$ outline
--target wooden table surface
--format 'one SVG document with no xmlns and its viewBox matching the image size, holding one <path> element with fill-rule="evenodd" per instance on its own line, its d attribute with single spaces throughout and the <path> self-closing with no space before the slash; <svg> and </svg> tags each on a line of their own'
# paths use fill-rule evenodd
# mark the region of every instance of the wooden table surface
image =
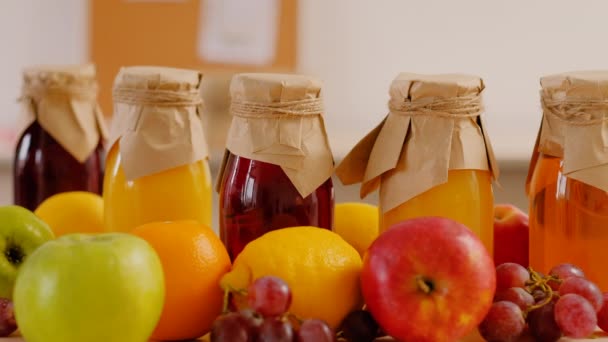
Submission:
<svg viewBox="0 0 608 342">
<path fill-rule="evenodd" d="M 608 334 L 603 332 L 598 332 L 590 339 L 575 339 L 563 338 L 559 341 L 566 342 L 582 342 L 586 341 L 603 342 L 601 341 L 608 342 Z M 482 342 L 484 341 L 478 334 L 474 334 L 459 342 Z M 25 340 L 17 336 L 12 337 L 0 338 L 0 342 L 25 342 Z M 389 342 L 394 340 L 388 338 L 378 339 L 378 342 Z M 190 342 L 206 342 L 210 341 L 206 338 L 202 338 L 199 340 L 194 340 Z M 534 339 L 522 339 L 522 342 L 534 342 Z"/>
</svg>

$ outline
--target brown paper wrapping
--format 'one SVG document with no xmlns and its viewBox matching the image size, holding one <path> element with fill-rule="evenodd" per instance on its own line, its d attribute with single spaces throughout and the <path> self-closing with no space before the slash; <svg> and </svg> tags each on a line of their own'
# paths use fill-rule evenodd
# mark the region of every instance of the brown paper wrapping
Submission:
<svg viewBox="0 0 608 342">
<path fill-rule="evenodd" d="M 312 78 L 300 75 L 264 74 L 238 74 L 232 79 L 230 90 L 232 99 L 231 110 L 233 117 L 226 144 L 227 151 L 235 155 L 280 166 L 298 191 L 304 197 L 308 196 L 327 180 L 333 173 L 334 162 L 324 125 L 321 91 L 321 82 Z M 218 190 L 223 171 L 224 166 L 218 178 Z"/>
<path fill-rule="evenodd" d="M 201 120 L 202 102 L 200 95 L 200 87 L 202 76 L 198 71 L 172 68 L 136 66 L 138 67 L 125 67 L 120 70 L 115 80 L 113 93 L 114 109 L 114 116 L 111 129 L 110 140 L 112 144 L 119 140 L 121 161 L 127 181 L 137 178 L 199 161 L 208 158 L 208 151 Z"/>
<path fill-rule="evenodd" d="M 337 175 L 344 184 L 362 183 L 360 193 L 361 199 L 379 188 L 382 211 L 386 212 L 430 189 L 448 181 L 448 170 L 465 169 L 490 170 L 495 180 L 498 178 L 498 169 L 481 114 L 482 108 L 480 96 L 484 88 L 483 80 L 474 76 L 450 74 L 444 75 L 425 75 L 402 73 L 392 83 L 390 90 L 389 113 L 383 121 L 354 147 L 336 169 Z"/>
<path fill-rule="evenodd" d="M 541 77 L 541 103 L 543 107 L 543 117 L 541 126 L 534 151 L 563 159 L 563 174 L 569 177 L 603 190 L 608 191 L 608 132 L 608 71 L 577 71 Z"/>
<path fill-rule="evenodd" d="M 28 68 L 23 73 L 23 86 L 21 100 L 23 107 L 22 125 L 24 129 L 36 121 L 47 132 L 69 153 L 76 159 L 82 163 L 91 155 L 100 142 L 108 137 L 103 115 L 97 101 L 97 92 L 96 71 L 94 65 L 75 65 L 73 66 L 44 66 Z"/>
</svg>

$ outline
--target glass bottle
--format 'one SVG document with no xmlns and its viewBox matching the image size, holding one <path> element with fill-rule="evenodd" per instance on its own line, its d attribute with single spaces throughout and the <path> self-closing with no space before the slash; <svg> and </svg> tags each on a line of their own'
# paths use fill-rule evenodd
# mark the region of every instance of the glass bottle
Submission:
<svg viewBox="0 0 608 342">
<path fill-rule="evenodd" d="M 587 278 L 595 282 L 604 291 L 608 290 L 608 277 L 603 270 L 603 262 L 608 255 L 605 248 L 608 244 L 608 232 L 605 228 L 608 223 L 608 166 L 608 156 L 602 142 L 606 133 L 604 126 L 608 111 L 604 96 L 608 91 L 608 71 L 585 71 L 551 75 L 541 78 L 541 98 L 543 106 L 543 119 L 531 163 L 526 187 L 530 205 L 530 267 L 546 273 L 554 266 L 561 263 L 572 263 L 582 268 Z"/>
<path fill-rule="evenodd" d="M 218 185 L 220 198 L 219 209 L 220 235 L 233 261 L 247 243 L 269 231 L 282 228 L 298 226 L 312 226 L 331 229 L 333 224 L 334 191 L 331 176 L 333 168 L 333 160 L 322 121 L 321 85 L 319 81 L 304 76 L 271 74 L 241 74 L 234 77 L 231 84 L 233 122 L 228 134 L 227 149 Z"/>
<path fill-rule="evenodd" d="M 127 232 L 142 224 L 158 221 L 195 220 L 210 227 L 212 222 L 212 195 L 211 178 L 207 157 L 207 149 L 200 117 L 201 111 L 200 83 L 203 76 L 198 71 L 161 67 L 123 67 L 115 79 L 114 92 L 115 113 L 111 134 L 113 141 L 107 157 L 104 183 L 105 225 L 107 231 Z"/>
<path fill-rule="evenodd" d="M 478 235 L 489 251 L 493 251 L 493 225 L 494 219 L 493 214 L 494 200 L 492 186 L 492 176 L 490 171 L 478 170 L 449 170 L 448 179 L 446 183 L 437 186 L 380 215 L 380 231 L 384 231 L 394 224 L 407 219 L 424 216 L 437 216 L 448 217 L 465 225 Z M 379 209 L 382 211 L 382 204 Z"/>
<path fill-rule="evenodd" d="M 33 211 L 47 198 L 58 193 L 72 191 L 85 191 L 98 194 L 102 193 L 105 124 L 96 99 L 97 88 L 94 65 L 83 66 L 53 66 L 30 68 L 24 72 L 23 94 L 22 99 L 25 109 L 27 125 L 17 142 L 13 165 L 14 203 Z"/>
<path fill-rule="evenodd" d="M 362 183 L 360 196 L 364 197 L 376 189 L 380 188 L 380 232 L 397 223 L 412 218 L 427 216 L 447 217 L 465 225 L 479 237 L 489 252 L 493 252 L 493 216 L 494 204 L 492 181 L 499 174 L 481 116 L 482 110 L 481 93 L 485 86 L 479 77 L 467 75 L 425 75 L 402 73 L 392 83 L 390 90 L 389 113 L 385 120 L 362 140 L 344 159 L 337 169 L 337 174 L 344 184 Z"/>
</svg>

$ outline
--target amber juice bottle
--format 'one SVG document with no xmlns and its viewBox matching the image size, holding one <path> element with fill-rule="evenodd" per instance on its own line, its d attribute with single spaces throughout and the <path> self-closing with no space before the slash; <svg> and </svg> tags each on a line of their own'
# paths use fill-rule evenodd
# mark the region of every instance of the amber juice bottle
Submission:
<svg viewBox="0 0 608 342">
<path fill-rule="evenodd" d="M 527 189 L 530 206 L 530 266 L 544 273 L 559 263 L 572 263 L 582 268 L 588 278 L 595 282 L 604 290 L 608 290 L 608 275 L 603 270 L 603 264 L 608 255 L 608 229 L 608 153 L 604 151 L 603 138 L 607 132 L 604 124 L 608 109 L 604 96 L 608 90 L 608 72 L 570 72 L 541 78 L 543 113 L 543 119 L 530 168 Z"/>
</svg>

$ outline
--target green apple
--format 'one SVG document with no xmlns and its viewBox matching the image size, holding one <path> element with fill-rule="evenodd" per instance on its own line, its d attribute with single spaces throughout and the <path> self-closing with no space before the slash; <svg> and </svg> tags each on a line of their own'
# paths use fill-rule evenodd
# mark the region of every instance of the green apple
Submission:
<svg viewBox="0 0 608 342">
<path fill-rule="evenodd" d="M 14 296 L 15 316 L 21 333 L 27 342 L 68 342 L 72 341 L 101 342 L 143 342 L 149 339 L 160 317 L 164 301 L 164 280 L 161 262 L 152 247 L 144 240 L 133 235 L 124 233 L 108 233 L 99 235 L 76 234 L 66 235 L 43 245 L 28 258 L 19 271 L 15 285 Z"/>
<path fill-rule="evenodd" d="M 0 254 L 0 297 L 10 299 L 12 298 L 14 284 L 19 268 L 27 257 L 40 246 L 46 242 L 53 239 L 54 235 L 50 227 L 33 213 L 25 208 L 14 205 L 0 207 L 0 250 L 3 254 Z"/>
</svg>

